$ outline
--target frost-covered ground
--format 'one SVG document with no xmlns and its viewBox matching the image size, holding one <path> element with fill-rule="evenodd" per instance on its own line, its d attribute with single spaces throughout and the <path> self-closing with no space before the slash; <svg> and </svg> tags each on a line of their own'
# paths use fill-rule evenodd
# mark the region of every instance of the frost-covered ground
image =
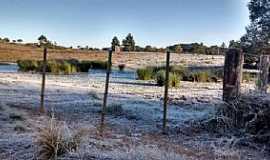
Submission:
<svg viewBox="0 0 270 160">
<path fill-rule="evenodd" d="M 47 75 L 46 88 L 45 104 L 48 111 L 53 112 L 58 120 L 66 122 L 69 126 L 77 128 L 86 128 L 92 131 L 86 138 L 79 151 L 65 155 L 65 159 L 127 159 L 187 159 L 267 159 L 265 153 L 256 149 L 233 146 L 234 138 L 229 136 L 223 137 L 214 137 L 210 134 L 197 132 L 195 128 L 192 127 L 190 122 L 210 117 L 215 113 L 217 106 L 221 105 L 222 83 L 201 83 L 181 82 L 181 87 L 178 89 L 169 89 L 169 96 L 168 121 L 169 131 L 169 135 L 161 135 L 162 116 L 163 112 L 162 105 L 163 87 L 158 87 L 151 81 L 141 81 L 135 80 L 135 74 L 132 72 L 121 73 L 113 72 L 110 85 L 109 94 L 108 105 L 115 105 L 122 106 L 123 110 L 122 114 L 110 114 L 106 116 L 106 133 L 103 139 L 95 135 L 95 130 L 99 126 L 100 118 L 100 112 L 104 88 L 104 73 L 99 71 L 88 74 L 80 74 L 65 76 L 61 76 Z M 37 74 L 13 73 L 0 73 L 0 159 L 32 159 L 35 155 L 34 137 L 37 125 L 46 123 L 46 118 L 37 114 L 36 111 L 39 106 L 41 76 Z M 244 85 L 245 91 L 252 89 L 253 85 Z"/>
</svg>

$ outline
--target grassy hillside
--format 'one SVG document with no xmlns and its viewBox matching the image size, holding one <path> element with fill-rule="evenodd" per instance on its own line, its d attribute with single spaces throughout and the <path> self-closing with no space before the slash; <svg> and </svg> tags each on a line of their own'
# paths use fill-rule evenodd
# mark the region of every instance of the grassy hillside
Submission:
<svg viewBox="0 0 270 160">
<path fill-rule="evenodd" d="M 113 55 L 113 65 L 116 66 L 123 64 L 129 68 L 141 68 L 147 66 L 164 65 L 165 63 L 166 56 L 164 53 L 152 52 L 121 52 Z M 42 60 L 43 54 L 42 48 L 20 44 L 0 43 L 0 62 L 15 62 L 18 60 Z M 92 60 L 107 61 L 107 52 L 101 51 L 89 51 L 74 49 L 48 49 L 48 60 L 62 59 L 62 60 L 66 59 L 89 60 L 94 61 Z M 180 53 L 182 54 L 175 53 L 171 53 L 171 65 L 190 65 L 209 66 L 223 65 L 224 60 L 224 56 L 220 55 L 208 55 L 188 54 Z"/>
<path fill-rule="evenodd" d="M 43 53 L 42 48 L 20 44 L 2 43 L 0 43 L 0 62 L 15 62 L 18 60 L 41 60 L 43 55 Z M 48 52 L 48 58 L 51 59 L 72 59 L 72 58 L 80 60 L 104 60 L 106 57 L 106 52 L 102 52 L 86 51 L 74 49 L 49 49 Z"/>
</svg>

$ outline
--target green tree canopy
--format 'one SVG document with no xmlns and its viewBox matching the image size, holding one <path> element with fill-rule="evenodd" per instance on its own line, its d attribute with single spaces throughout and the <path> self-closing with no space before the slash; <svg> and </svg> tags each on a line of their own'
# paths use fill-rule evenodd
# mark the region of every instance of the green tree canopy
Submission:
<svg viewBox="0 0 270 160">
<path fill-rule="evenodd" d="M 112 50 L 115 51 L 116 46 L 120 46 L 120 42 L 116 36 L 114 37 L 113 38 L 111 43 L 112 47 Z"/>
<path fill-rule="evenodd" d="M 41 35 L 38 39 L 38 40 L 40 44 L 44 44 L 48 43 L 48 39 L 43 35 Z"/>
<path fill-rule="evenodd" d="M 2 41 L 8 43 L 10 42 L 9 38 L 3 38 Z"/>
<path fill-rule="evenodd" d="M 122 43 L 123 43 L 124 49 L 123 47 L 124 51 L 135 51 L 136 45 L 135 46 L 135 41 L 132 35 L 131 34 L 130 32 L 125 39 L 124 39 Z"/>
<path fill-rule="evenodd" d="M 166 48 L 172 52 L 177 53 L 182 53 L 183 52 L 183 48 L 182 48 L 181 44 L 178 44 L 171 46 L 168 47 Z"/>
<path fill-rule="evenodd" d="M 249 52 L 257 52 L 261 53 L 265 51 L 263 50 L 267 48 L 269 49 L 270 48 L 269 44 L 270 40 L 270 0 L 251 0 L 248 5 L 250 13 L 250 17 L 251 23 L 246 29 L 247 33 L 241 38 L 241 45 L 243 49 Z"/>
</svg>

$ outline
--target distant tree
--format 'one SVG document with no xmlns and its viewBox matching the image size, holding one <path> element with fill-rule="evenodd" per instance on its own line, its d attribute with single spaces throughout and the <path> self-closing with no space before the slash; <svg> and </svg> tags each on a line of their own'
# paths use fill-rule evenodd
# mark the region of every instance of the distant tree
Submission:
<svg viewBox="0 0 270 160">
<path fill-rule="evenodd" d="M 107 47 L 105 47 L 101 49 L 103 50 L 101 51 L 109 51 L 111 49 Z"/>
<path fill-rule="evenodd" d="M 48 39 L 43 35 L 41 35 L 38 39 L 38 40 L 40 44 L 40 45 L 45 44 L 49 43 L 48 42 Z"/>
<path fill-rule="evenodd" d="M 16 40 L 12 40 L 13 43 L 16 43 Z"/>
<path fill-rule="evenodd" d="M 182 49 L 181 44 L 177 44 L 172 46 L 167 47 L 167 50 L 168 48 L 171 52 L 178 53 L 182 53 L 183 51 L 183 47 Z"/>
<path fill-rule="evenodd" d="M 162 48 L 158 48 L 157 51 L 158 52 L 164 53 L 166 49 Z"/>
<path fill-rule="evenodd" d="M 221 45 L 221 48 L 224 49 L 226 48 L 226 45 L 224 41 Z"/>
<path fill-rule="evenodd" d="M 153 49 L 151 45 L 147 45 L 146 47 L 145 45 L 144 51 L 147 52 L 153 52 Z"/>
<path fill-rule="evenodd" d="M 116 47 L 116 46 L 120 46 L 120 42 L 116 36 L 114 37 L 113 38 L 111 43 L 111 47 L 114 52 Z"/>
<path fill-rule="evenodd" d="M 229 43 L 229 48 L 241 48 L 241 46 L 240 41 L 231 40 Z"/>
<path fill-rule="evenodd" d="M 180 44 L 178 45 L 176 45 L 175 48 L 175 53 L 182 53 L 183 50 Z"/>
<path fill-rule="evenodd" d="M 191 52 L 193 53 L 202 54 L 206 54 L 206 49 L 207 49 L 206 45 L 205 47 L 203 43 L 197 44 L 199 43 L 196 43 L 192 44 L 192 47 Z"/>
<path fill-rule="evenodd" d="M 19 43 L 23 42 L 23 40 L 21 39 L 17 39 L 18 44 Z"/>
<path fill-rule="evenodd" d="M 135 41 L 132 35 L 131 34 L 130 32 L 125 39 L 124 39 L 122 43 L 123 43 L 124 49 L 123 47 L 124 51 L 135 51 L 135 46 L 136 48 L 135 43 Z"/>
<path fill-rule="evenodd" d="M 10 42 L 9 38 L 5 38 L 1 41 L 8 43 Z"/>
<path fill-rule="evenodd" d="M 146 49 L 142 47 L 141 47 L 137 45 L 136 47 L 135 45 L 135 51 L 138 52 L 142 52 Z"/>
<path fill-rule="evenodd" d="M 241 38 L 241 45 L 245 52 L 256 53 L 264 53 L 266 48 L 270 49 L 270 13 L 269 15 L 270 7 L 270 0 L 250 0 L 250 1 L 248 5 L 250 13 L 250 17 L 251 23 L 246 29 L 247 33 Z"/>
</svg>

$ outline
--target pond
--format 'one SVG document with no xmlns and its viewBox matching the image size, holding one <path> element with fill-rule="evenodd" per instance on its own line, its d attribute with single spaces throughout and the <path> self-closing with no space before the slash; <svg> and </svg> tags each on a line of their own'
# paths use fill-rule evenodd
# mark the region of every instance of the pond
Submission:
<svg viewBox="0 0 270 160">
<path fill-rule="evenodd" d="M 110 78 L 111 77 L 113 79 L 131 80 L 135 80 L 137 78 L 136 71 L 134 70 L 118 71 L 120 70 L 114 69 L 111 72 Z M 18 68 L 17 64 L 0 64 L 0 73 L 14 73 L 18 72 Z M 90 69 L 88 74 L 90 75 L 88 76 L 94 77 L 98 79 L 100 78 L 102 79 L 106 77 L 106 70 L 94 69 Z"/>
<path fill-rule="evenodd" d="M 18 67 L 17 64 L 0 64 L 0 73 L 14 73 L 18 71 Z"/>
<path fill-rule="evenodd" d="M 137 75 L 135 71 L 131 70 L 122 71 L 116 70 L 112 70 L 110 76 L 113 79 L 131 80 L 135 80 L 137 77 Z M 96 78 L 105 78 L 106 76 L 106 70 L 101 70 L 97 69 L 93 70 L 90 69 L 89 71 L 89 75 Z"/>
</svg>

